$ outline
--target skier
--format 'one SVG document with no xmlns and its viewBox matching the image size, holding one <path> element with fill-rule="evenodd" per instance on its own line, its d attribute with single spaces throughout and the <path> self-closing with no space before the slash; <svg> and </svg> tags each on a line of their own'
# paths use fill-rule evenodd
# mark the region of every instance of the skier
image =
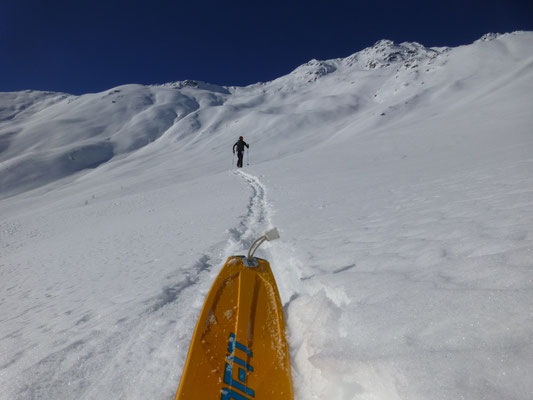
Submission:
<svg viewBox="0 0 533 400">
<path fill-rule="evenodd" d="M 250 147 L 249 146 L 244 140 L 242 136 L 240 136 L 238 141 L 234 144 L 233 148 L 233 152 L 235 155 L 235 150 L 237 149 L 238 160 L 237 165 L 238 168 L 242 168 L 243 164 L 243 156 L 245 145 L 248 149 Z"/>
</svg>

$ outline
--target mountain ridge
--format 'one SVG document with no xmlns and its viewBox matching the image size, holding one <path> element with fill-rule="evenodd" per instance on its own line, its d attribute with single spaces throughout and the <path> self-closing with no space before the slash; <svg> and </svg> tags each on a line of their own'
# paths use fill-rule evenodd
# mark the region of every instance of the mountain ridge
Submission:
<svg viewBox="0 0 533 400">
<path fill-rule="evenodd" d="M 508 34 L 488 34 L 470 45 L 456 48 L 427 48 L 415 42 L 396 44 L 389 40 L 380 40 L 373 45 L 347 57 L 323 61 L 311 60 L 286 75 L 272 81 L 241 87 L 226 87 L 193 80 L 178 81 L 157 85 L 122 85 L 102 92 L 75 96 L 62 93 L 30 91 L 0 93 L 0 196 L 10 196 L 98 166 L 135 151 L 164 138 L 173 142 L 184 140 L 182 147 L 186 148 L 190 138 L 203 132 L 209 136 L 221 127 L 236 123 L 236 131 L 245 134 L 256 127 L 258 120 L 266 133 L 277 124 L 306 125 L 319 118 L 322 125 L 328 121 L 333 125 L 323 127 L 331 133 L 332 127 L 349 124 L 362 113 L 372 113 L 385 118 L 379 124 L 416 103 L 422 105 L 435 100 L 438 92 L 441 100 L 451 95 L 450 103 L 465 84 L 475 84 L 483 74 L 495 77 L 513 64 L 514 60 L 499 60 L 499 52 L 504 51 L 518 59 L 524 58 L 521 53 L 506 47 L 506 43 L 521 43 L 533 33 L 516 32 Z M 462 53 L 457 62 L 449 66 L 450 54 Z M 498 44 L 493 53 L 487 53 L 482 47 Z M 306 143 L 303 136 L 299 142 Z"/>
</svg>

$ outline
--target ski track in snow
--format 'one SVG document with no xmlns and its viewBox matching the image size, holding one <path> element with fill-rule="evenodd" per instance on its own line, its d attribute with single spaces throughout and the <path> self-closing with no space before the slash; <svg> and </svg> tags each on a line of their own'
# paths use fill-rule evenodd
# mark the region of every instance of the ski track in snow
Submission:
<svg viewBox="0 0 533 400">
<path fill-rule="evenodd" d="M 272 212 L 266 198 L 266 188 L 257 177 L 239 170 L 234 173 L 245 180 L 252 192 L 247 207 L 247 213 L 241 221 L 238 227 L 230 229 L 231 236 L 228 245 L 227 251 L 233 255 L 231 252 L 237 249 L 247 249 L 251 246 L 252 242 L 260 236 L 272 225 L 271 218 Z"/>
<path fill-rule="evenodd" d="M 243 179 L 252 191 L 247 208 L 248 212 L 238 227 L 230 230 L 231 235 L 226 252 L 228 256 L 236 254 L 235 250 L 242 249 L 247 250 L 254 241 L 270 228 L 274 227 L 273 220 L 274 210 L 267 198 L 267 188 L 258 177 L 238 169 L 235 174 Z M 297 297 L 303 288 L 301 284 L 301 263 L 295 255 L 295 250 L 285 241 L 281 232 L 281 239 L 273 243 L 265 242 L 259 249 L 256 254 L 265 258 L 270 261 L 271 267 L 276 278 L 282 301 L 286 309 L 292 300 Z M 283 226 L 278 226 L 279 230 L 283 233 Z"/>
</svg>

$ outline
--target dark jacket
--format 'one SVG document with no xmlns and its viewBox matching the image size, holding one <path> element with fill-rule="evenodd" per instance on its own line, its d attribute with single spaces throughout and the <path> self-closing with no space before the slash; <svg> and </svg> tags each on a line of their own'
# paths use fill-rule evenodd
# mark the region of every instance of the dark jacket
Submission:
<svg viewBox="0 0 533 400">
<path fill-rule="evenodd" d="M 236 148 L 237 150 L 237 152 L 243 152 L 245 145 L 248 149 L 249 147 L 249 145 L 243 140 L 239 140 L 234 144 L 233 149 L 234 152 Z"/>
</svg>

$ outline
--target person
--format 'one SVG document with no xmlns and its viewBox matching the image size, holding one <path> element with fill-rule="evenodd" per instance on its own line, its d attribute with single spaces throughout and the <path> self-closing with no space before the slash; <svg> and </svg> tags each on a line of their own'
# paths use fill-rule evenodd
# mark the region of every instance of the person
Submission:
<svg viewBox="0 0 533 400">
<path fill-rule="evenodd" d="M 234 144 L 233 149 L 233 153 L 235 154 L 236 149 L 237 151 L 238 159 L 237 166 L 238 168 L 242 168 L 243 164 L 243 155 L 245 146 L 249 149 L 249 145 L 245 142 L 243 137 L 241 136 L 240 136 L 238 141 Z"/>
</svg>

